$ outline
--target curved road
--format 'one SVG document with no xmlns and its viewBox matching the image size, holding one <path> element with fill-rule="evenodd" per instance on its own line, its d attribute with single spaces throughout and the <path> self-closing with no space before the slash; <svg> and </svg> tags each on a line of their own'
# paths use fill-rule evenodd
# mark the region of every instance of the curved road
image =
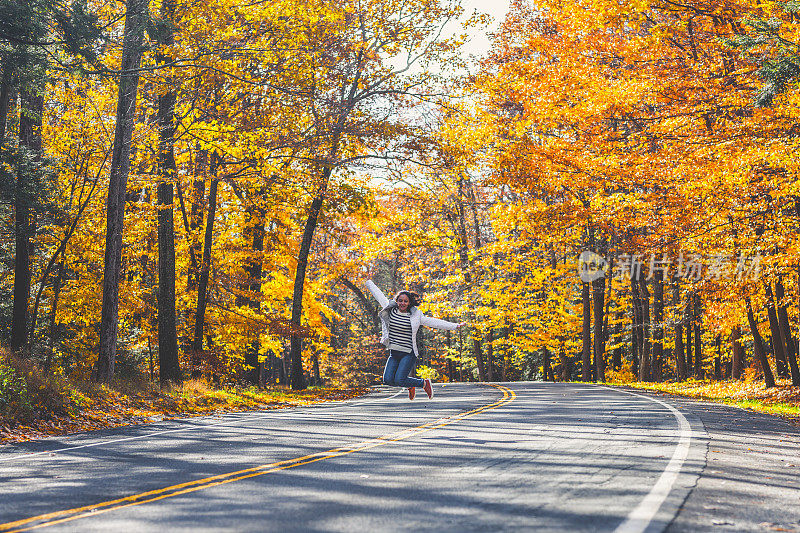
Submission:
<svg viewBox="0 0 800 533">
<path fill-rule="evenodd" d="M 599 386 L 537 382 L 528 383 L 436 385 L 434 398 L 408 401 L 405 390 L 381 389 L 364 398 L 303 408 L 186 419 L 0 447 L 0 531 L 56 530 L 73 531 L 215 531 L 404 531 L 410 528 L 441 531 L 607 531 L 611 532 L 672 531 L 800 531 L 800 432 L 780 420 L 731 408 Z"/>
</svg>

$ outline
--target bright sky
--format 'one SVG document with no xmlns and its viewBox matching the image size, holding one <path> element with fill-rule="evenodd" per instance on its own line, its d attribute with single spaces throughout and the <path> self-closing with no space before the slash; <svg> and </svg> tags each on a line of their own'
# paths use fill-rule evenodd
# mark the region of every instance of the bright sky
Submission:
<svg viewBox="0 0 800 533">
<path fill-rule="evenodd" d="M 489 14 L 494 19 L 490 25 L 483 31 L 472 31 L 470 34 L 471 38 L 469 43 L 465 47 L 465 52 L 479 57 L 484 55 L 490 50 L 490 42 L 488 34 L 497 30 L 497 29 L 504 19 L 509 7 L 509 0 L 462 0 L 462 5 L 465 10 L 465 17 L 469 17 L 475 11 Z"/>
</svg>

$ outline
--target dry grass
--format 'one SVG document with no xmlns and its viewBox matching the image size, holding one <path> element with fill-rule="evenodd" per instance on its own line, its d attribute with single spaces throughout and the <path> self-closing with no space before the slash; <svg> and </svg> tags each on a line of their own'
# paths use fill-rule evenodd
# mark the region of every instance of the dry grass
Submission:
<svg viewBox="0 0 800 533">
<path fill-rule="evenodd" d="M 621 381 L 609 381 L 613 385 L 623 385 L 646 390 L 653 390 L 666 393 L 736 406 L 750 410 L 782 416 L 789 419 L 794 423 L 800 423 L 800 387 L 792 387 L 790 380 L 777 380 L 777 386 L 768 389 L 753 371 L 748 371 L 743 380 L 730 380 L 720 381 L 691 379 L 681 382 L 652 383 Z"/>
<path fill-rule="evenodd" d="M 216 388 L 200 380 L 189 380 L 180 385 L 163 389 L 146 382 L 125 381 L 110 384 L 72 383 L 58 375 L 44 375 L 36 366 L 5 354 L 0 354 L 0 443 L 17 442 L 56 435 L 214 413 L 263 409 L 272 409 L 346 399 L 365 394 L 365 388 L 312 388 L 302 391 L 294 391 L 281 387 L 262 389 L 248 387 Z"/>
</svg>

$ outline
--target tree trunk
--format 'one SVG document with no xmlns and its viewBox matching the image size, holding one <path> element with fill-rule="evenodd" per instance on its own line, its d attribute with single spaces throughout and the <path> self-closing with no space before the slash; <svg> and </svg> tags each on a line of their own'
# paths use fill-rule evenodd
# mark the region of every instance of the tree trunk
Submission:
<svg viewBox="0 0 800 533">
<path fill-rule="evenodd" d="M 778 301 L 777 314 L 780 331 L 780 337 L 785 350 L 786 358 L 790 369 L 793 386 L 800 386 L 800 370 L 798 370 L 797 351 L 797 343 L 791 333 L 787 308 L 784 298 L 784 288 L 780 277 L 776 283 L 776 296 Z"/>
<path fill-rule="evenodd" d="M 493 368 L 494 364 L 494 351 L 493 347 L 494 333 L 493 329 L 490 326 L 487 336 L 487 358 L 486 362 L 487 374 L 488 381 L 495 381 L 494 376 L 494 372 Z"/>
<path fill-rule="evenodd" d="M 631 337 L 632 371 L 638 378 L 640 370 L 640 357 L 642 345 L 642 330 L 641 307 L 639 289 L 638 283 L 632 276 L 631 282 L 632 319 L 631 324 Z"/>
<path fill-rule="evenodd" d="M 606 327 L 604 297 L 605 299 L 605 277 L 600 277 L 592 282 L 593 293 L 592 297 L 594 321 L 594 341 L 593 346 L 595 369 L 595 381 L 605 382 L 605 337 Z"/>
<path fill-rule="evenodd" d="M 299 329 L 301 327 L 303 307 L 303 291 L 309 256 L 314 234 L 322 208 L 329 178 L 333 169 L 329 166 L 325 166 L 322 172 L 320 189 L 317 195 L 312 201 L 306 223 L 298 255 L 297 268 L 294 284 L 291 322 L 293 329 L 291 336 L 291 386 L 293 390 L 301 390 L 306 388 L 302 364 L 302 340 Z"/>
<path fill-rule="evenodd" d="M 640 354 L 640 368 L 639 377 L 640 381 L 651 381 L 651 329 L 650 325 L 651 321 L 650 316 L 650 295 L 647 286 L 647 281 L 643 276 L 639 276 L 639 282 L 641 295 L 640 299 L 642 311 L 641 310 L 642 326 L 641 330 L 642 334 L 642 348 Z"/>
<path fill-rule="evenodd" d="M 741 378 L 744 367 L 744 349 L 741 343 L 741 330 L 740 326 L 735 326 L 732 331 L 730 338 L 732 345 L 731 373 L 731 377 L 737 380 Z"/>
<path fill-rule="evenodd" d="M 772 351 L 776 361 L 776 372 L 778 376 L 784 378 L 789 377 L 789 372 L 785 350 L 786 345 L 783 342 L 779 320 L 777 315 L 774 296 L 772 292 L 771 283 L 766 283 L 765 286 L 768 317 L 770 329 L 770 335 Z"/>
<path fill-rule="evenodd" d="M 30 180 L 34 178 L 21 169 L 17 174 L 14 211 L 15 229 L 15 253 L 13 299 L 11 334 L 11 351 L 18 351 L 25 348 L 27 338 L 28 304 L 31 287 L 30 258 L 34 222 L 31 206 L 31 199 L 38 185 Z M 21 91 L 20 99 L 19 138 L 20 146 L 26 148 L 35 154 L 37 159 L 41 157 L 42 145 L 41 133 L 43 106 L 43 97 L 36 88 Z"/>
<path fill-rule="evenodd" d="M 561 377 L 562 381 L 566 382 L 571 380 L 572 375 L 571 371 L 570 360 L 564 351 L 562 347 L 559 352 L 559 358 L 561 365 Z"/>
<path fill-rule="evenodd" d="M 59 263 L 53 287 L 53 296 L 50 308 L 48 321 L 49 325 L 48 352 L 45 367 L 49 371 L 51 367 L 52 359 L 55 350 L 56 328 L 56 324 L 57 312 L 61 288 L 64 277 L 64 260 L 62 259 Z"/>
<path fill-rule="evenodd" d="M 664 330 L 663 326 L 664 318 L 664 295 L 663 270 L 658 270 L 655 274 L 653 283 L 654 287 L 653 296 L 653 304 L 654 324 L 653 335 L 654 341 L 652 349 L 651 377 L 657 381 L 661 381 L 664 349 L 663 348 Z"/>
<path fill-rule="evenodd" d="M 615 347 L 612 356 L 612 364 L 615 370 L 620 370 L 622 366 L 622 335 L 623 331 L 622 326 L 622 319 L 623 317 L 622 312 L 618 312 L 616 319 L 616 323 L 614 327 L 614 337 Z"/>
<path fill-rule="evenodd" d="M 176 280 L 175 263 L 174 196 L 174 183 L 177 174 L 174 152 L 176 121 L 175 113 L 176 93 L 173 87 L 172 78 L 168 76 L 166 80 L 166 92 L 158 96 L 159 156 L 160 178 L 157 191 L 158 201 L 158 235 L 159 257 L 158 264 L 159 282 L 158 303 L 159 377 L 162 384 L 169 381 L 180 382 L 182 378 L 179 364 L 176 320 L 175 284 Z M 161 6 L 161 46 L 173 46 L 174 40 L 175 0 L 164 0 Z M 172 59 L 160 52 L 157 56 L 157 61 L 161 66 L 166 64 Z"/>
<path fill-rule="evenodd" d="M 472 353 L 477 365 L 479 376 L 479 381 L 483 382 L 487 382 L 487 377 L 482 348 L 481 337 L 481 332 L 475 331 L 472 341 Z"/>
<path fill-rule="evenodd" d="M 685 347 L 686 353 L 686 365 L 687 377 L 691 374 L 694 367 L 693 362 L 693 357 L 692 353 L 693 349 L 692 333 L 693 329 L 693 310 L 691 303 L 692 296 L 690 292 L 687 296 L 687 301 L 684 315 L 686 331 L 686 343 Z"/>
<path fill-rule="evenodd" d="M 695 374 L 698 379 L 703 379 L 704 377 L 702 342 L 702 324 L 701 320 L 702 316 L 702 311 L 699 294 L 695 293 L 693 298 L 694 310 L 693 314 L 694 320 L 694 346 Z"/>
<path fill-rule="evenodd" d="M 715 341 L 717 352 L 714 363 L 714 372 L 716 380 L 722 380 L 721 353 L 721 336 L 718 334 Z"/>
<path fill-rule="evenodd" d="M 452 335 L 450 330 L 446 330 L 446 341 L 448 350 L 447 365 L 447 373 L 448 381 L 451 382 L 454 380 L 455 375 L 453 362 L 452 358 Z"/>
<path fill-rule="evenodd" d="M 591 292 L 589 283 L 582 283 L 581 302 L 582 300 L 582 350 L 581 361 L 582 381 L 588 382 L 592 380 L 591 359 L 591 352 L 592 348 L 591 337 Z"/>
<path fill-rule="evenodd" d="M 315 353 L 313 356 L 313 377 L 314 381 L 313 385 L 317 386 L 321 386 L 321 380 L 319 360 L 318 354 Z"/>
<path fill-rule="evenodd" d="M 551 355 L 549 349 L 545 347 L 543 350 L 543 365 L 544 381 L 548 381 L 552 375 L 551 364 Z"/>
<path fill-rule="evenodd" d="M 93 371 L 95 379 L 109 382 L 113 376 L 116 353 L 119 291 L 119 282 L 121 275 L 122 241 L 127 182 L 129 171 L 131 142 L 135 115 L 139 68 L 143 46 L 143 31 L 148 18 L 149 0 L 128 0 L 123 42 L 120 82 L 118 93 L 115 131 L 110 172 L 109 188 L 107 200 L 107 220 L 104 265 L 103 292 L 98 359 Z"/>
<path fill-rule="evenodd" d="M 176 322 L 175 294 L 175 270 L 174 225 L 172 204 L 174 191 L 172 183 L 161 182 L 158 186 L 157 192 L 159 209 L 158 214 L 158 244 L 159 248 L 158 263 L 158 274 L 159 278 L 158 297 L 159 380 L 163 384 L 169 381 L 178 382 L 182 380 L 178 357 Z"/>
<path fill-rule="evenodd" d="M 259 313 L 261 306 L 260 296 L 263 273 L 263 260 L 262 255 L 264 248 L 265 226 L 263 213 L 259 211 L 251 216 L 256 219 L 253 230 L 252 250 L 255 256 L 251 261 L 247 269 L 249 280 L 249 293 L 254 296 L 248 296 L 247 301 L 248 307 Z M 247 381 L 254 385 L 258 383 L 257 369 L 259 364 L 260 340 L 257 335 L 246 349 L 244 363 L 249 369 L 246 375 Z"/>
<path fill-rule="evenodd" d="M 684 381 L 687 377 L 686 359 L 685 358 L 683 336 L 683 324 L 679 323 L 675 327 L 675 348 L 676 370 L 676 376 L 679 381 Z"/>
<path fill-rule="evenodd" d="M 192 236 L 190 246 L 190 256 L 197 258 L 202 254 L 200 239 L 195 237 L 196 233 L 201 225 L 203 216 L 203 207 L 205 195 L 206 175 L 207 170 L 211 170 L 212 178 L 216 178 L 216 151 L 209 154 L 209 150 L 198 150 L 196 155 L 195 172 L 190 198 L 191 204 L 188 219 L 188 233 Z M 192 292 L 199 280 L 199 269 L 191 266 L 187 271 L 187 290 Z"/>
<path fill-rule="evenodd" d="M 511 331 L 510 327 L 507 324 L 504 328 L 504 337 L 505 339 L 503 353 L 503 363 L 501 371 L 501 380 L 506 383 L 507 379 L 507 369 L 509 358 L 508 349 Z"/>
<path fill-rule="evenodd" d="M 207 292 L 211 267 L 211 249 L 213 241 L 213 229 L 217 200 L 218 180 L 213 178 L 209 189 L 208 210 L 203 244 L 202 261 L 198 278 L 197 289 L 198 291 L 194 325 L 194 337 L 192 347 L 194 361 L 197 361 L 196 357 L 203 351 L 204 318 L 207 305 Z"/>
<path fill-rule="evenodd" d="M 746 296 L 747 312 L 748 322 L 753 336 L 754 346 L 754 352 L 757 359 L 760 363 L 764 374 L 765 386 L 768 388 L 774 387 L 775 383 L 771 368 L 764 349 L 762 338 L 758 329 L 757 323 L 755 319 L 750 298 Z"/>
</svg>

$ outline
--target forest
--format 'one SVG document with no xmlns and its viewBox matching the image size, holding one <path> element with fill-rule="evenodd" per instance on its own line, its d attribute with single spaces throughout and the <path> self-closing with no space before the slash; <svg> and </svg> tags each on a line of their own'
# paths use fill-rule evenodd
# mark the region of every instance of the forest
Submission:
<svg viewBox="0 0 800 533">
<path fill-rule="evenodd" d="M 424 313 L 469 325 L 457 331 L 426 330 L 417 373 L 438 381 L 574 380 L 604 382 L 682 382 L 688 380 L 756 380 L 766 388 L 800 386 L 797 337 L 800 330 L 800 87 L 800 3 L 795 1 L 515 0 L 491 39 L 491 52 L 471 63 L 463 51 L 467 30 L 484 27 L 487 15 L 467 10 L 458 0 L 268 0 L 243 3 L 229 0 L 0 0 L 0 345 L 0 407 L 9 410 L 19 367 L 70 382 L 108 383 L 126 379 L 166 385 L 197 379 L 217 387 L 340 387 L 379 384 L 385 357 L 376 305 L 363 283 L 372 278 L 388 295 L 405 288 L 421 293 Z"/>
</svg>

